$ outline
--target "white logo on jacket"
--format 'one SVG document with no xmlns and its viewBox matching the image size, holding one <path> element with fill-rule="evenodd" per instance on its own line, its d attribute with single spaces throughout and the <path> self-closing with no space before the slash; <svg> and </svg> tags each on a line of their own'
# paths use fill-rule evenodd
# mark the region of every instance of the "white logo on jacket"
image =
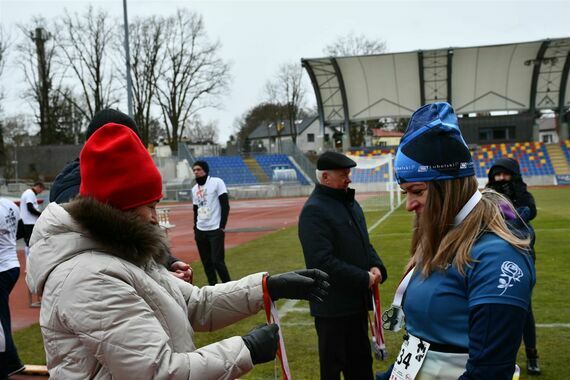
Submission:
<svg viewBox="0 0 570 380">
<path fill-rule="evenodd" d="M 500 295 L 503 295 L 507 290 L 509 288 L 514 286 L 514 282 L 520 282 L 520 280 L 524 275 L 520 267 L 516 264 L 510 261 L 506 261 L 502 263 L 501 268 L 502 274 L 500 275 L 498 288 L 503 290 Z"/>
</svg>

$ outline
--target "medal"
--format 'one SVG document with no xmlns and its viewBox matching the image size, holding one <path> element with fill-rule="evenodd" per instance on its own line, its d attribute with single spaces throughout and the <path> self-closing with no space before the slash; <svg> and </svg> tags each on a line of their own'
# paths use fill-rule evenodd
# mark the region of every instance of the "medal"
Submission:
<svg viewBox="0 0 570 380">
<path fill-rule="evenodd" d="M 404 325 L 404 313 L 401 307 L 396 305 L 392 305 L 391 307 L 382 314 L 382 324 L 384 329 L 389 330 L 395 332 L 399 331 Z"/>
</svg>

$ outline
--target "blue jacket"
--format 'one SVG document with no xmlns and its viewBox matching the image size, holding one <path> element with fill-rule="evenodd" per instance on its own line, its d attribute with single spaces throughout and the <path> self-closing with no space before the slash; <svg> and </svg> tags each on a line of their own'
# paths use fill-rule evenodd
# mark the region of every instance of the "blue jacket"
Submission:
<svg viewBox="0 0 570 380">
<path fill-rule="evenodd" d="M 56 177 L 51 187 L 49 198 L 50 203 L 55 202 L 59 204 L 68 202 L 79 193 L 81 179 L 80 172 L 79 157 L 68 163 L 64 168 Z"/>
<path fill-rule="evenodd" d="M 370 243 L 363 211 L 358 203 L 354 198 L 354 190 L 350 189 L 346 192 L 321 185 L 317 185 L 305 204 L 299 217 L 299 236 L 302 246 L 307 268 L 318 268 L 329 274 L 331 286 L 328 297 L 321 303 L 310 303 L 311 315 L 319 317 L 339 317 L 357 314 L 371 309 L 371 293 L 368 287 L 369 279 L 368 270 L 373 267 L 378 267 L 382 273 L 383 281 L 387 278 L 387 272 L 378 255 Z"/>
</svg>

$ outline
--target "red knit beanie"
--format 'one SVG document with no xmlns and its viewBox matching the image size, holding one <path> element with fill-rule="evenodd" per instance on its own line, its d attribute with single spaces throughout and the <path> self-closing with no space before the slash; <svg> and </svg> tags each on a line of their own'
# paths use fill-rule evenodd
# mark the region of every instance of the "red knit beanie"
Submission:
<svg viewBox="0 0 570 380">
<path fill-rule="evenodd" d="M 80 195 L 90 197 L 124 211 L 162 199 L 162 178 L 150 155 L 135 132 L 127 127 L 116 123 L 108 123 L 93 133 L 85 144 L 80 154 L 80 172 L 81 178 Z"/>
</svg>

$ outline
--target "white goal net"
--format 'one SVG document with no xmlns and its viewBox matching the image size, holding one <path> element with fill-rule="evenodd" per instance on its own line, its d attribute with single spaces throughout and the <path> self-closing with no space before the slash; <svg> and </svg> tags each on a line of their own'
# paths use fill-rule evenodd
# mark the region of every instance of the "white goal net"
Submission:
<svg viewBox="0 0 570 380">
<path fill-rule="evenodd" d="M 394 177 L 393 166 L 393 154 L 388 154 L 373 156 L 362 156 L 347 154 L 346 155 L 356 162 L 357 166 L 353 168 L 351 177 L 352 181 L 351 187 L 357 191 L 357 194 L 365 194 L 364 200 L 361 202 L 365 211 L 376 211 L 375 208 L 393 210 L 400 204 L 400 193 Z"/>
</svg>

